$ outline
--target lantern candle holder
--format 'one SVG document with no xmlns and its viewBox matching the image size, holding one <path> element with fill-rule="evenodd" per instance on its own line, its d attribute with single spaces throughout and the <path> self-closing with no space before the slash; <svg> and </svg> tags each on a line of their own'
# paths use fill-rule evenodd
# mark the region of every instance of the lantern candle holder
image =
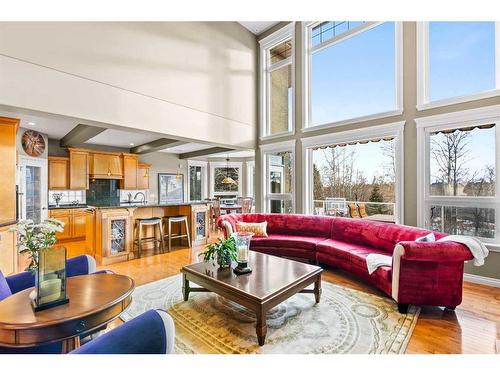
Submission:
<svg viewBox="0 0 500 375">
<path fill-rule="evenodd" d="M 238 275 L 246 274 L 252 272 L 252 268 L 248 267 L 250 241 L 254 233 L 248 232 L 237 232 L 232 236 L 234 236 L 236 248 L 237 256 L 237 267 L 234 268 L 233 272 Z"/>
</svg>

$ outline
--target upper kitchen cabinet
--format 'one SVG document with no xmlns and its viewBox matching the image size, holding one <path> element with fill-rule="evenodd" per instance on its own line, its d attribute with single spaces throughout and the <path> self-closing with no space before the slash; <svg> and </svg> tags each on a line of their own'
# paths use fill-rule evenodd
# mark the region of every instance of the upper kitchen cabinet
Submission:
<svg viewBox="0 0 500 375">
<path fill-rule="evenodd" d="M 65 190 L 70 189 L 70 158 L 66 157 L 62 157 L 48 156 L 48 176 L 49 180 L 48 185 L 49 190 Z"/>
<path fill-rule="evenodd" d="M 115 153 L 96 152 L 92 152 L 90 160 L 90 178 L 109 179 L 123 179 L 122 159 L 120 155 Z"/>
<path fill-rule="evenodd" d="M 19 123 L 19 120 L 5 117 L 0 117 L 0 168 L 2 179 L 2 189 L 0 189 L 0 220 L 3 221 L 16 220 L 16 157 L 16 134 Z"/>
<path fill-rule="evenodd" d="M 149 189 L 149 175 L 151 164 L 140 163 L 138 164 L 137 173 L 137 189 L 141 190 L 145 190 Z"/>
<path fill-rule="evenodd" d="M 68 148 L 69 156 L 69 167 L 70 173 L 69 184 L 69 188 L 73 190 L 84 190 L 88 189 L 89 175 L 89 155 L 88 151 L 79 149 Z"/>
<path fill-rule="evenodd" d="M 131 154 L 126 154 L 122 154 L 123 168 L 123 178 L 120 182 L 120 188 L 123 189 L 130 189 L 128 190 L 138 189 L 138 156 Z"/>
</svg>

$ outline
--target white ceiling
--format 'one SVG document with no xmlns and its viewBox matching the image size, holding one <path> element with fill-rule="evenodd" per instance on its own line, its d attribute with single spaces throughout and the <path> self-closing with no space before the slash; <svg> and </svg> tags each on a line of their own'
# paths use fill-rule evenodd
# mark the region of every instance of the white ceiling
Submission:
<svg viewBox="0 0 500 375">
<path fill-rule="evenodd" d="M 128 148 L 150 142 L 160 138 L 158 135 L 154 134 L 134 133 L 134 132 L 112 129 L 108 129 L 94 137 L 86 142 L 84 143 L 90 144 L 101 145 L 105 145 L 117 147 Z"/>
<path fill-rule="evenodd" d="M 222 157 L 239 158 L 243 158 L 254 157 L 255 155 L 254 151 L 231 151 L 233 152 L 228 152 L 213 154 L 209 155 L 209 157 Z"/>
<path fill-rule="evenodd" d="M 161 152 L 166 152 L 171 153 L 178 154 L 196 151 L 210 148 L 214 147 L 214 146 L 206 144 L 192 143 L 188 143 L 184 144 L 168 148 L 161 150 Z"/>
<path fill-rule="evenodd" d="M 239 22 L 241 25 L 254 34 L 257 35 L 267 30 L 273 26 L 279 23 L 279 21 L 249 21 L 247 22 Z"/>
</svg>

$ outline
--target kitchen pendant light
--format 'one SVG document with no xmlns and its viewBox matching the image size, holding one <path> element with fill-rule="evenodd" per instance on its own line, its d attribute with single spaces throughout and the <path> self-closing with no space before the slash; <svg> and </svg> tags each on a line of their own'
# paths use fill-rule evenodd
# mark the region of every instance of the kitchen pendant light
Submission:
<svg viewBox="0 0 500 375">
<path fill-rule="evenodd" d="M 229 158 L 226 158 L 226 175 L 222 181 L 222 184 L 228 185 L 233 184 L 237 185 L 236 184 L 236 183 L 233 178 L 232 179 L 229 175 Z"/>
</svg>

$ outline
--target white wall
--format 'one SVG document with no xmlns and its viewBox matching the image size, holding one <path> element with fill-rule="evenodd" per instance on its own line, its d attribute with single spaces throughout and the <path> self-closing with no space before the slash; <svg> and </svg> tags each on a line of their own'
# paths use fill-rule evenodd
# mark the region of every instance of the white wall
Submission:
<svg viewBox="0 0 500 375">
<path fill-rule="evenodd" d="M 254 148 L 256 128 L 256 37 L 235 22 L 139 22 L 135 23 L 117 22 L 63 22 L 0 22 L 0 104 L 19 107 L 158 132 L 180 138 L 198 139 L 218 144 Z"/>
</svg>

